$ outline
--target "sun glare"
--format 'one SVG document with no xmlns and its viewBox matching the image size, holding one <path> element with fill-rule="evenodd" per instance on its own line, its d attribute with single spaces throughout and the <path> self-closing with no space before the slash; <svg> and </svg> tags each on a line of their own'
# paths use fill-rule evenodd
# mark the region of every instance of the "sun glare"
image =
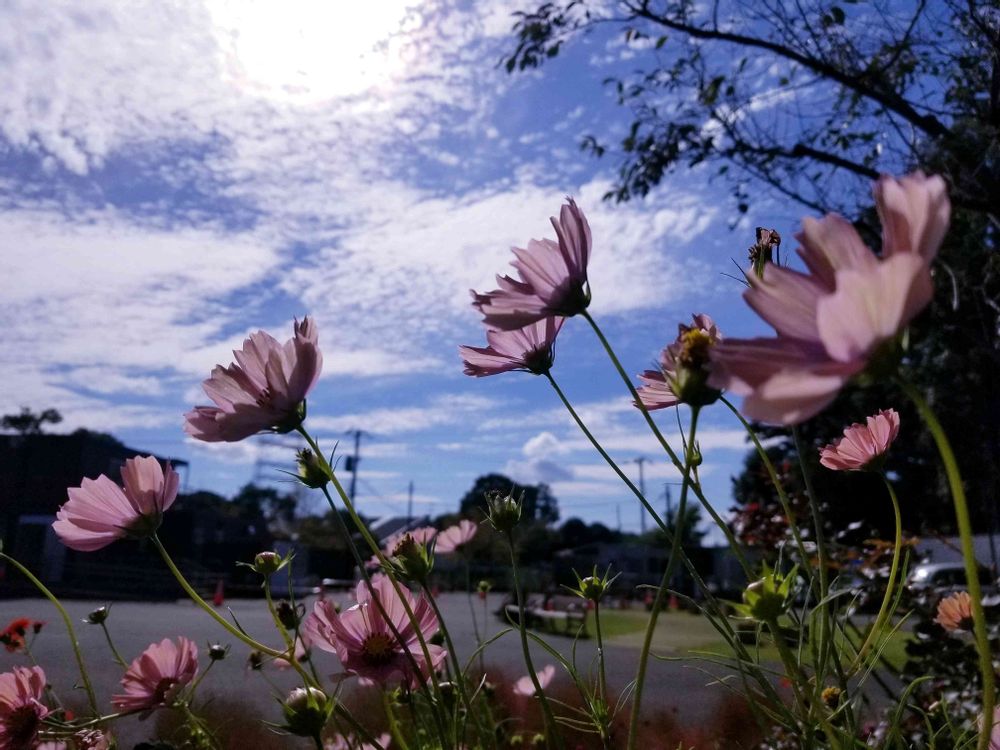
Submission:
<svg viewBox="0 0 1000 750">
<path fill-rule="evenodd" d="M 340 0 L 260 0 L 256 2 L 218 0 L 209 2 L 209 9 L 223 59 L 224 72 L 228 81 L 248 95 L 288 102 L 309 104 L 355 95 L 389 86 L 403 67 L 400 51 L 408 7 L 414 6 L 413 0 L 379 0 L 363 3 Z"/>
</svg>

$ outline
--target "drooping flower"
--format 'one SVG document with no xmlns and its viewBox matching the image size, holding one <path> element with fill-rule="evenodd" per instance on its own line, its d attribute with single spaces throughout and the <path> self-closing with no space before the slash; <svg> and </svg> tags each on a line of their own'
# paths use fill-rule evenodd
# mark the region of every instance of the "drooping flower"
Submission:
<svg viewBox="0 0 1000 750">
<path fill-rule="evenodd" d="M 183 637 L 178 637 L 176 644 L 168 638 L 151 645 L 137 658 L 132 662 L 122 680 L 123 693 L 112 696 L 112 703 L 121 711 L 141 711 L 169 705 L 174 701 L 181 689 L 193 680 L 198 671 L 197 648 L 193 642 Z"/>
<path fill-rule="evenodd" d="M 39 667 L 15 667 L 13 671 L 0 674 L 0 750 L 22 750 L 26 748 L 34 747 L 42 720 L 51 712 L 42 703 L 46 682 L 45 672 Z"/>
<path fill-rule="evenodd" d="M 550 315 L 516 330 L 486 330 L 488 347 L 459 346 L 459 351 L 465 365 L 464 374 L 481 377 L 517 370 L 526 371 L 538 375 L 547 373 L 551 369 L 554 359 L 554 343 L 565 318 Z"/>
<path fill-rule="evenodd" d="M 263 431 L 287 432 L 296 428 L 304 417 L 305 398 L 319 377 L 322 367 L 322 355 L 319 349 L 317 325 L 309 316 L 300 321 L 294 321 L 294 337 L 282 344 L 266 332 L 257 331 L 244 341 L 242 349 L 233 352 L 236 362 L 226 367 L 216 366 L 208 379 L 203 382 L 203 389 L 216 406 L 198 406 L 185 415 L 185 431 L 196 439 L 211 442 L 235 442 Z"/>
<path fill-rule="evenodd" d="M 961 591 L 942 599 L 938 604 L 936 617 L 934 621 L 949 632 L 962 631 L 971 631 L 973 627 L 972 600 L 968 592 Z"/>
<path fill-rule="evenodd" d="M 416 626 L 410 620 L 399 596 L 387 576 L 377 575 L 372 578 L 374 595 L 385 611 L 385 617 L 373 599 L 365 581 L 359 582 L 355 592 L 357 604 L 339 613 L 329 601 L 318 601 L 302 628 L 315 647 L 336 654 L 346 671 L 357 675 L 363 679 L 384 685 L 402 682 L 414 687 L 427 679 L 431 672 L 439 669 L 447 654 L 441 647 L 428 643 L 427 648 L 432 662 L 428 664 L 419 641 L 418 632 L 426 642 L 439 628 L 433 609 L 423 594 L 415 596 L 404 587 L 401 591 L 414 615 Z M 389 621 L 400 635 L 398 640 Z"/>
<path fill-rule="evenodd" d="M 854 227 L 840 216 L 830 214 L 820 220 L 806 218 L 798 238 L 803 245 L 798 251 L 808 270 L 808 274 L 767 263 L 761 278 L 749 274 L 745 300 L 777 333 L 776 338 L 728 339 L 712 348 L 711 386 L 746 396 L 742 410 L 748 417 L 769 423 L 794 424 L 806 420 L 826 407 L 848 381 L 873 366 L 893 359 L 896 336 L 933 298 L 930 264 L 947 229 L 950 209 L 943 179 L 918 173 L 898 180 L 884 175 L 874 187 L 875 202 L 883 222 L 883 254 L 881 259 L 865 246 Z"/>
<path fill-rule="evenodd" d="M 483 314 L 485 325 L 489 328 L 509 331 L 519 329 L 550 316 L 569 317 L 583 312 L 591 301 L 587 272 L 591 246 L 591 231 L 583 213 L 572 199 L 567 199 L 568 203 L 561 208 L 559 219 L 551 218 L 558 239 L 530 240 L 526 249 L 512 248 L 516 258 L 512 263 L 518 273 L 518 280 L 507 276 L 497 276 L 498 289 L 484 294 L 472 292 L 474 306 Z"/>
<path fill-rule="evenodd" d="M 518 679 L 515 683 L 513 690 L 515 694 L 527 697 L 535 695 L 535 687 L 530 674 Z M 540 686 L 543 690 L 549 685 L 555 674 L 555 667 L 550 664 L 544 667 L 539 671 L 535 673 L 537 679 Z"/>
<path fill-rule="evenodd" d="M 842 437 L 821 449 L 820 456 L 820 464 L 833 470 L 860 471 L 880 466 L 887 451 L 899 432 L 899 414 L 893 409 L 879 411 L 876 415 L 868 417 L 865 424 L 855 423 L 845 429 Z"/>
<path fill-rule="evenodd" d="M 460 550 L 474 538 L 478 530 L 478 525 L 467 519 L 461 519 L 459 523 L 444 530 L 436 537 L 435 552 L 442 554 L 450 554 Z"/>
<path fill-rule="evenodd" d="M 179 485 L 179 475 L 167 464 L 165 470 L 154 456 L 127 459 L 121 473 L 124 489 L 105 475 L 100 475 L 96 480 L 84 479 L 79 488 L 69 488 L 68 493 L 69 500 L 59 509 L 53 529 L 66 546 L 79 551 L 96 551 L 121 538 L 142 538 L 150 535 L 159 527 L 163 514 L 175 501 Z"/>
<path fill-rule="evenodd" d="M 692 325 L 679 324 L 677 340 L 662 350 L 658 370 L 648 370 L 637 376 L 643 385 L 637 390 L 641 403 L 648 411 L 671 407 L 681 403 L 696 405 L 706 405 L 718 399 L 719 391 L 708 387 L 710 349 L 723 339 L 714 322 L 707 314 L 695 314 Z"/>
</svg>

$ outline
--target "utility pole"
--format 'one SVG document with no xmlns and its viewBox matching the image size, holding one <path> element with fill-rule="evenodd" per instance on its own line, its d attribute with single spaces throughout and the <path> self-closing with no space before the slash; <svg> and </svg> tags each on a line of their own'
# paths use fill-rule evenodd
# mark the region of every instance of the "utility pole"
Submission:
<svg viewBox="0 0 1000 750">
<path fill-rule="evenodd" d="M 668 527 L 673 517 L 672 495 L 669 484 L 665 484 L 664 487 L 665 502 L 666 508 L 666 520 Z"/>
<path fill-rule="evenodd" d="M 412 480 L 410 480 L 408 490 L 407 518 L 407 522 L 408 526 L 412 524 L 413 516 L 413 496 L 414 484 Z"/>
<path fill-rule="evenodd" d="M 616 506 L 617 528 L 618 532 L 620 533 L 622 529 L 621 514 L 621 504 L 617 502 Z"/>
<path fill-rule="evenodd" d="M 351 475 L 351 479 L 349 487 L 349 496 L 353 504 L 356 492 L 358 464 L 360 457 L 360 445 L 362 434 L 362 430 L 358 429 L 348 431 L 348 434 L 353 435 L 354 439 L 354 452 L 350 463 Z"/>
<path fill-rule="evenodd" d="M 643 467 L 644 463 L 649 459 L 641 456 L 633 460 L 639 466 L 639 486 L 640 492 L 645 498 L 644 472 Z M 645 507 L 640 503 L 639 509 L 640 515 L 640 534 L 646 534 L 646 514 Z"/>
</svg>

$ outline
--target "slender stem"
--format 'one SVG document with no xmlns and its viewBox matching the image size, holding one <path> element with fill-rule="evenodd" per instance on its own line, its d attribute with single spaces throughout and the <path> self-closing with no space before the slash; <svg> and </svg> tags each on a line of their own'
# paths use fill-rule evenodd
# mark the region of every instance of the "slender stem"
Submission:
<svg viewBox="0 0 1000 750">
<path fill-rule="evenodd" d="M 651 647 L 660 611 L 662 610 L 670 583 L 673 577 L 683 542 L 687 497 L 692 466 L 695 455 L 695 439 L 700 411 L 700 407 L 694 406 L 691 410 L 691 414 L 688 438 L 686 442 L 685 458 L 675 531 L 667 564 L 653 603 L 653 607 L 647 622 L 642 648 L 640 654 L 631 709 L 627 744 L 628 750 L 634 750 L 637 741 L 642 698 Z"/>
<path fill-rule="evenodd" d="M 596 633 L 598 657 L 598 681 L 599 695 L 603 706 L 607 707 L 607 683 L 605 663 L 605 655 L 601 625 L 600 620 L 600 601 L 595 598 L 594 603 L 595 629 Z"/>
<path fill-rule="evenodd" d="M 392 708 L 392 704 L 387 691 L 383 688 L 382 695 L 383 705 L 390 733 L 394 743 L 401 750 L 408 750 L 408 745 L 400 728 L 394 712 Z"/>
<path fill-rule="evenodd" d="M 465 565 L 465 573 L 466 591 L 475 638 L 476 638 L 477 648 L 481 648 L 483 641 L 479 629 L 475 605 L 473 598 L 471 583 L 471 562 L 468 556 L 463 554 Z M 485 675 L 484 659 L 483 652 L 480 650 L 479 655 L 480 671 Z M 486 627 L 486 622 L 484 619 L 484 630 Z"/>
<path fill-rule="evenodd" d="M 786 493 L 781 483 L 774 466 L 770 458 L 757 437 L 755 432 L 749 423 L 729 400 L 722 396 L 719 400 L 728 407 L 741 423 L 753 443 L 775 489 L 800 556 L 805 564 L 808 560 L 808 556 L 798 528 L 796 517 Z"/>
<path fill-rule="evenodd" d="M 679 471 L 683 467 L 678 456 L 663 436 L 649 412 L 641 400 L 631 379 L 625 371 L 605 336 L 591 315 L 586 310 L 581 313 L 591 326 L 623 381 L 626 385 L 635 404 L 642 414 L 649 428 Z"/>
<path fill-rule="evenodd" d="M 530 652 L 527 633 L 526 617 L 523 594 L 519 579 L 515 543 L 512 533 L 508 533 L 507 538 L 512 566 L 512 580 L 518 607 L 518 626 L 523 654 L 529 677 L 534 687 L 542 708 L 546 729 L 546 738 L 550 748 L 560 748 L 564 746 L 563 740 L 548 700 L 538 679 Z"/>
<path fill-rule="evenodd" d="M 101 622 L 100 625 L 106 638 L 107 642 L 115 660 L 121 667 L 127 669 L 129 665 L 120 654 L 116 648 L 105 622 Z"/>
<path fill-rule="evenodd" d="M 266 646 L 244 633 L 220 615 L 196 592 L 177 567 L 169 555 L 156 534 L 152 534 L 151 539 L 153 544 L 159 552 L 166 565 L 188 596 L 212 618 L 234 637 L 254 649 L 272 657 L 279 657 L 284 658 L 285 652 Z"/>
<path fill-rule="evenodd" d="M 334 705 L 334 712 L 338 718 L 342 719 L 352 728 L 356 735 L 360 735 L 364 742 L 377 750 L 386 750 L 371 733 L 346 709 L 341 701 L 336 701 Z"/>
<path fill-rule="evenodd" d="M 82 655 L 79 643 L 70 616 L 63 606 L 47 587 L 29 570 L 19 562 L 5 553 L 0 552 L 0 559 L 6 560 L 22 573 L 55 607 L 59 613 L 66 627 L 77 664 L 91 710 L 96 715 L 100 715 L 95 694 Z"/>
<path fill-rule="evenodd" d="M 933 436 L 946 471 L 951 491 L 964 561 L 968 589 L 970 597 L 984 693 L 981 714 L 985 717 L 978 741 L 977 750 L 989 750 L 993 711 L 996 702 L 995 687 L 995 678 L 986 620 L 983 608 L 978 566 L 973 541 L 971 522 L 961 474 L 952 448 L 945 432 L 933 410 L 918 389 L 906 380 L 900 380 L 901 387 L 914 404 Z"/>
<path fill-rule="evenodd" d="M 811 473 L 806 467 L 806 450 L 797 426 L 792 428 L 792 434 L 807 495 L 813 520 L 818 562 L 821 598 L 825 598 L 828 592 L 829 582 L 829 561 L 826 547 L 822 516 L 818 496 L 814 489 Z"/>
<path fill-rule="evenodd" d="M 668 538 L 668 542 L 672 539 L 669 529 L 650 504 L 639 489 L 614 461 L 597 440 L 579 416 L 567 398 L 550 373 L 545 373 L 545 376 L 580 429 L 598 452 L 605 460 L 612 469 L 633 493 Z"/>
<path fill-rule="evenodd" d="M 894 593 L 894 586 L 897 575 L 902 543 L 901 514 L 897 496 L 887 477 L 883 473 L 882 477 L 889 494 L 893 507 L 895 522 L 895 534 L 894 547 L 889 576 L 885 595 L 875 621 L 866 638 L 859 649 L 848 672 L 852 672 L 861 665 L 868 650 L 877 639 L 890 614 L 889 609 Z"/>
<path fill-rule="evenodd" d="M 296 639 L 290 636 L 281 622 L 274 604 L 270 584 L 270 575 L 264 575 L 264 587 L 266 606 L 281 637 L 286 645 L 287 655 L 283 658 L 300 676 L 307 687 L 319 688 L 319 682 L 304 669 L 298 659 L 295 652 Z"/>
</svg>

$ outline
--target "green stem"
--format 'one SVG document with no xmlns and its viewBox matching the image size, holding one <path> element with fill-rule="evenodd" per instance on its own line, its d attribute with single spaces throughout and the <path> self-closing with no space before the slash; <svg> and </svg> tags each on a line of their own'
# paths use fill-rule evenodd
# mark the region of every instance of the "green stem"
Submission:
<svg viewBox="0 0 1000 750">
<path fill-rule="evenodd" d="M 599 687 L 599 694 L 603 705 L 607 707 L 607 684 L 605 664 L 605 657 L 600 619 L 600 602 L 595 599 L 594 604 L 595 625 L 597 644 L 599 675 L 598 673 Z"/>
<path fill-rule="evenodd" d="M 974 548 L 971 522 L 963 483 L 957 461 L 947 436 L 933 410 L 918 389 L 906 380 L 900 380 L 901 387 L 914 404 L 932 434 L 945 468 L 952 496 L 963 556 L 968 589 L 970 596 L 975 633 L 984 693 L 981 714 L 985 719 L 977 745 L 978 750 L 989 750 L 994 706 L 996 702 L 995 687 L 995 678 L 986 620 L 983 608 L 978 566 Z"/>
<path fill-rule="evenodd" d="M 100 625 L 106 638 L 107 642 L 115 660 L 121 667 L 128 669 L 129 665 L 120 654 L 113 643 L 113 641 L 105 622 L 101 622 Z"/>
<path fill-rule="evenodd" d="M 858 651 L 848 672 L 851 673 L 862 664 L 867 651 L 877 639 L 890 614 L 889 609 L 894 593 L 894 587 L 897 574 L 902 544 L 901 514 L 897 496 L 887 477 L 883 473 L 882 477 L 889 494 L 893 507 L 895 523 L 895 536 L 894 547 L 886 593 L 875 621 L 870 631 Z"/>
<path fill-rule="evenodd" d="M 91 710 L 96 715 L 100 715 L 95 694 L 82 655 L 79 643 L 70 616 L 63 606 L 47 587 L 29 570 L 19 562 L 5 553 L 0 552 L 0 559 L 6 560 L 22 573 L 55 607 L 59 613 L 66 627 L 77 664 Z"/>
<path fill-rule="evenodd" d="M 665 439 L 649 412 L 641 400 L 631 379 L 625 371 L 605 336 L 591 315 L 586 310 L 581 314 L 589 323 L 597 336 L 613 365 L 626 385 L 634 402 L 644 418 L 649 428 L 678 470 L 682 470 L 682 463 L 676 453 Z"/>
<path fill-rule="evenodd" d="M 244 633 L 220 615 L 197 593 L 179 570 L 155 533 L 150 538 L 170 571 L 188 596 L 213 619 L 235 638 L 254 649 L 272 657 L 279 657 L 284 658 L 284 652 L 267 646 L 257 641 Z"/>
<path fill-rule="evenodd" d="M 281 657 L 291 665 L 303 680 L 305 686 L 309 687 L 320 688 L 318 681 L 304 670 L 295 653 L 295 638 L 290 636 L 278 616 L 273 600 L 270 583 L 270 575 L 264 575 L 264 583 L 265 599 L 267 608 L 272 617 L 274 623 L 286 646 L 287 656 Z"/>
<path fill-rule="evenodd" d="M 654 600 L 652 610 L 648 619 L 638 665 L 631 711 L 627 744 L 628 750 L 635 750 L 637 740 L 642 698 L 651 647 L 660 611 L 663 607 L 668 589 L 679 558 L 680 549 L 683 545 L 683 526 L 686 513 L 686 504 L 692 466 L 695 455 L 695 439 L 700 411 L 700 407 L 694 406 L 691 410 L 691 415 L 688 438 L 686 442 L 685 458 L 675 531 L 668 562 Z"/>
<path fill-rule="evenodd" d="M 382 692 L 383 705 L 387 720 L 389 731 L 395 745 L 401 750 L 408 750 L 408 745 L 405 740 L 404 736 L 400 729 L 398 722 L 392 709 L 392 705 L 387 691 L 383 689 Z"/>
<path fill-rule="evenodd" d="M 527 633 L 526 617 L 523 594 L 519 579 L 515 544 L 512 533 L 508 533 L 507 538 L 511 559 L 513 584 L 517 601 L 518 611 L 518 626 L 523 654 L 529 677 L 534 687 L 542 708 L 546 729 L 546 739 L 550 748 L 562 748 L 564 743 L 549 702 L 538 679 L 530 652 Z"/>
</svg>

